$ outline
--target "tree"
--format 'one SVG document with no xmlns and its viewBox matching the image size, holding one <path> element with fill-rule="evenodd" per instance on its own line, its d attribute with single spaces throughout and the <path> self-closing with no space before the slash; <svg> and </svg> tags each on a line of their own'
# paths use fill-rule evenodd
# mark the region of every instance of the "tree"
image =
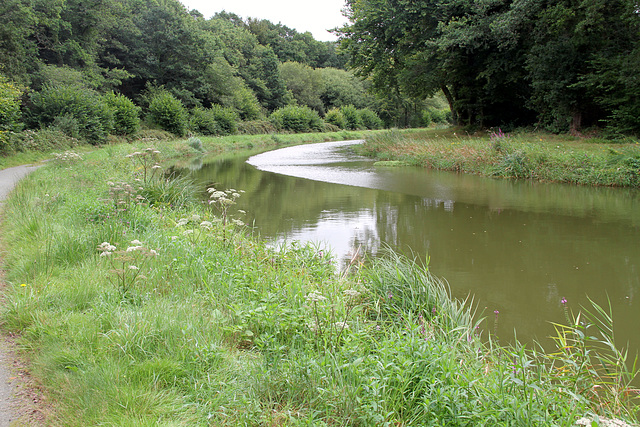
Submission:
<svg viewBox="0 0 640 427">
<path fill-rule="evenodd" d="M 324 85 L 322 77 L 317 71 L 306 65 L 295 62 L 286 62 L 280 65 L 280 72 L 286 83 L 287 88 L 299 105 L 305 105 L 324 115 L 325 109 L 321 96 L 324 90 Z"/>
</svg>

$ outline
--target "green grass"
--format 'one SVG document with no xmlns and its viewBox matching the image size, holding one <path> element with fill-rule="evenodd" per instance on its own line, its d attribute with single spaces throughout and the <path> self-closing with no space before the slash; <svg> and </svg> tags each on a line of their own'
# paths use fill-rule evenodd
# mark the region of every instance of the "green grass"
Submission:
<svg viewBox="0 0 640 427">
<path fill-rule="evenodd" d="M 356 148 L 359 153 L 385 161 L 402 161 L 408 164 L 443 170 L 469 173 L 502 178 L 528 179 L 542 181 L 604 186 L 640 187 L 640 145 L 634 140 L 613 143 L 601 140 L 528 132 L 512 134 L 480 133 L 470 135 L 459 129 L 452 128 L 415 132 L 410 134 L 392 131 L 367 137 L 366 143 Z"/>
<path fill-rule="evenodd" d="M 474 311 L 472 302 L 452 299 L 446 282 L 410 260 L 394 255 L 362 265 L 353 265 L 350 274 L 337 274 L 329 257 L 312 246 L 294 245 L 277 249 L 269 248 L 245 227 L 221 223 L 218 211 L 185 195 L 187 185 L 155 178 L 140 182 L 145 169 L 125 156 L 146 146 L 116 145 L 85 154 L 82 160 L 53 161 L 21 182 L 6 203 L 2 233 L 7 286 L 6 301 L 1 316 L 4 329 L 17 334 L 31 371 L 53 405 L 51 425 L 283 426 L 466 425 L 572 425 L 580 417 L 597 415 L 637 421 L 637 392 L 630 387 L 634 372 L 611 338 L 606 310 L 593 310 L 558 327 L 558 352 L 546 353 L 521 346 L 501 347 L 493 334 L 493 314 L 485 321 Z M 164 156 L 189 155 L 188 144 L 173 142 L 158 147 Z M 132 194 L 125 197 L 108 182 L 136 185 Z M 97 248 L 104 242 L 116 246 L 107 257 Z M 586 333 L 585 316 L 590 317 L 594 332 Z M 214 141 L 203 140 L 206 151 L 214 151 Z M 137 199 L 138 193 L 154 201 Z"/>
</svg>

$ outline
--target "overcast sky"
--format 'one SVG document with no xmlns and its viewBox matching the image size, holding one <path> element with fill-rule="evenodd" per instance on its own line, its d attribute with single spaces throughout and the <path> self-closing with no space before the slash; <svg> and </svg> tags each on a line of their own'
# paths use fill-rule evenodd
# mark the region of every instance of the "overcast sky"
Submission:
<svg viewBox="0 0 640 427">
<path fill-rule="evenodd" d="M 346 20 L 341 11 L 344 6 L 344 0 L 317 0 L 313 1 L 295 0 L 180 0 L 189 10 L 196 9 L 208 19 L 216 13 L 224 10 L 238 15 L 245 19 L 249 17 L 269 20 L 275 24 L 280 23 L 301 33 L 309 31 L 317 41 L 333 41 L 337 38 L 326 30 L 345 24 Z"/>
</svg>

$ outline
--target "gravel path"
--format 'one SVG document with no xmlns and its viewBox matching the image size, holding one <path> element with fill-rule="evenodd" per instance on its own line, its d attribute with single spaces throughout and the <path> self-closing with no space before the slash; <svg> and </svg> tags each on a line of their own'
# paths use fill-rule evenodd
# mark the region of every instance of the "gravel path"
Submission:
<svg viewBox="0 0 640 427">
<path fill-rule="evenodd" d="M 30 384 L 28 375 L 24 370 L 21 363 L 17 358 L 14 351 L 14 345 L 10 336 L 0 336 L 0 427 L 32 426 L 41 424 L 42 419 L 41 414 L 38 410 L 34 409 L 34 405 L 38 403 L 39 399 Z M 0 170 L 0 206 L 17 183 L 21 179 L 40 166 L 24 165 Z"/>
</svg>

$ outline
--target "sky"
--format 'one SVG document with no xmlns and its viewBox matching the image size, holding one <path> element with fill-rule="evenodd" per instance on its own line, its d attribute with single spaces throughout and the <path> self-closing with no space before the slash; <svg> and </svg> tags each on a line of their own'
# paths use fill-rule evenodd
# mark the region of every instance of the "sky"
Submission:
<svg viewBox="0 0 640 427">
<path fill-rule="evenodd" d="M 234 13 L 245 19 L 249 17 L 268 20 L 275 24 L 280 23 L 301 33 L 310 32 L 317 41 L 334 41 L 338 38 L 326 30 L 343 25 L 347 21 L 341 12 L 344 6 L 344 0 L 317 0 L 313 1 L 295 0 L 180 0 L 189 10 L 196 9 L 208 19 L 216 13 L 224 10 L 227 12 Z"/>
</svg>

